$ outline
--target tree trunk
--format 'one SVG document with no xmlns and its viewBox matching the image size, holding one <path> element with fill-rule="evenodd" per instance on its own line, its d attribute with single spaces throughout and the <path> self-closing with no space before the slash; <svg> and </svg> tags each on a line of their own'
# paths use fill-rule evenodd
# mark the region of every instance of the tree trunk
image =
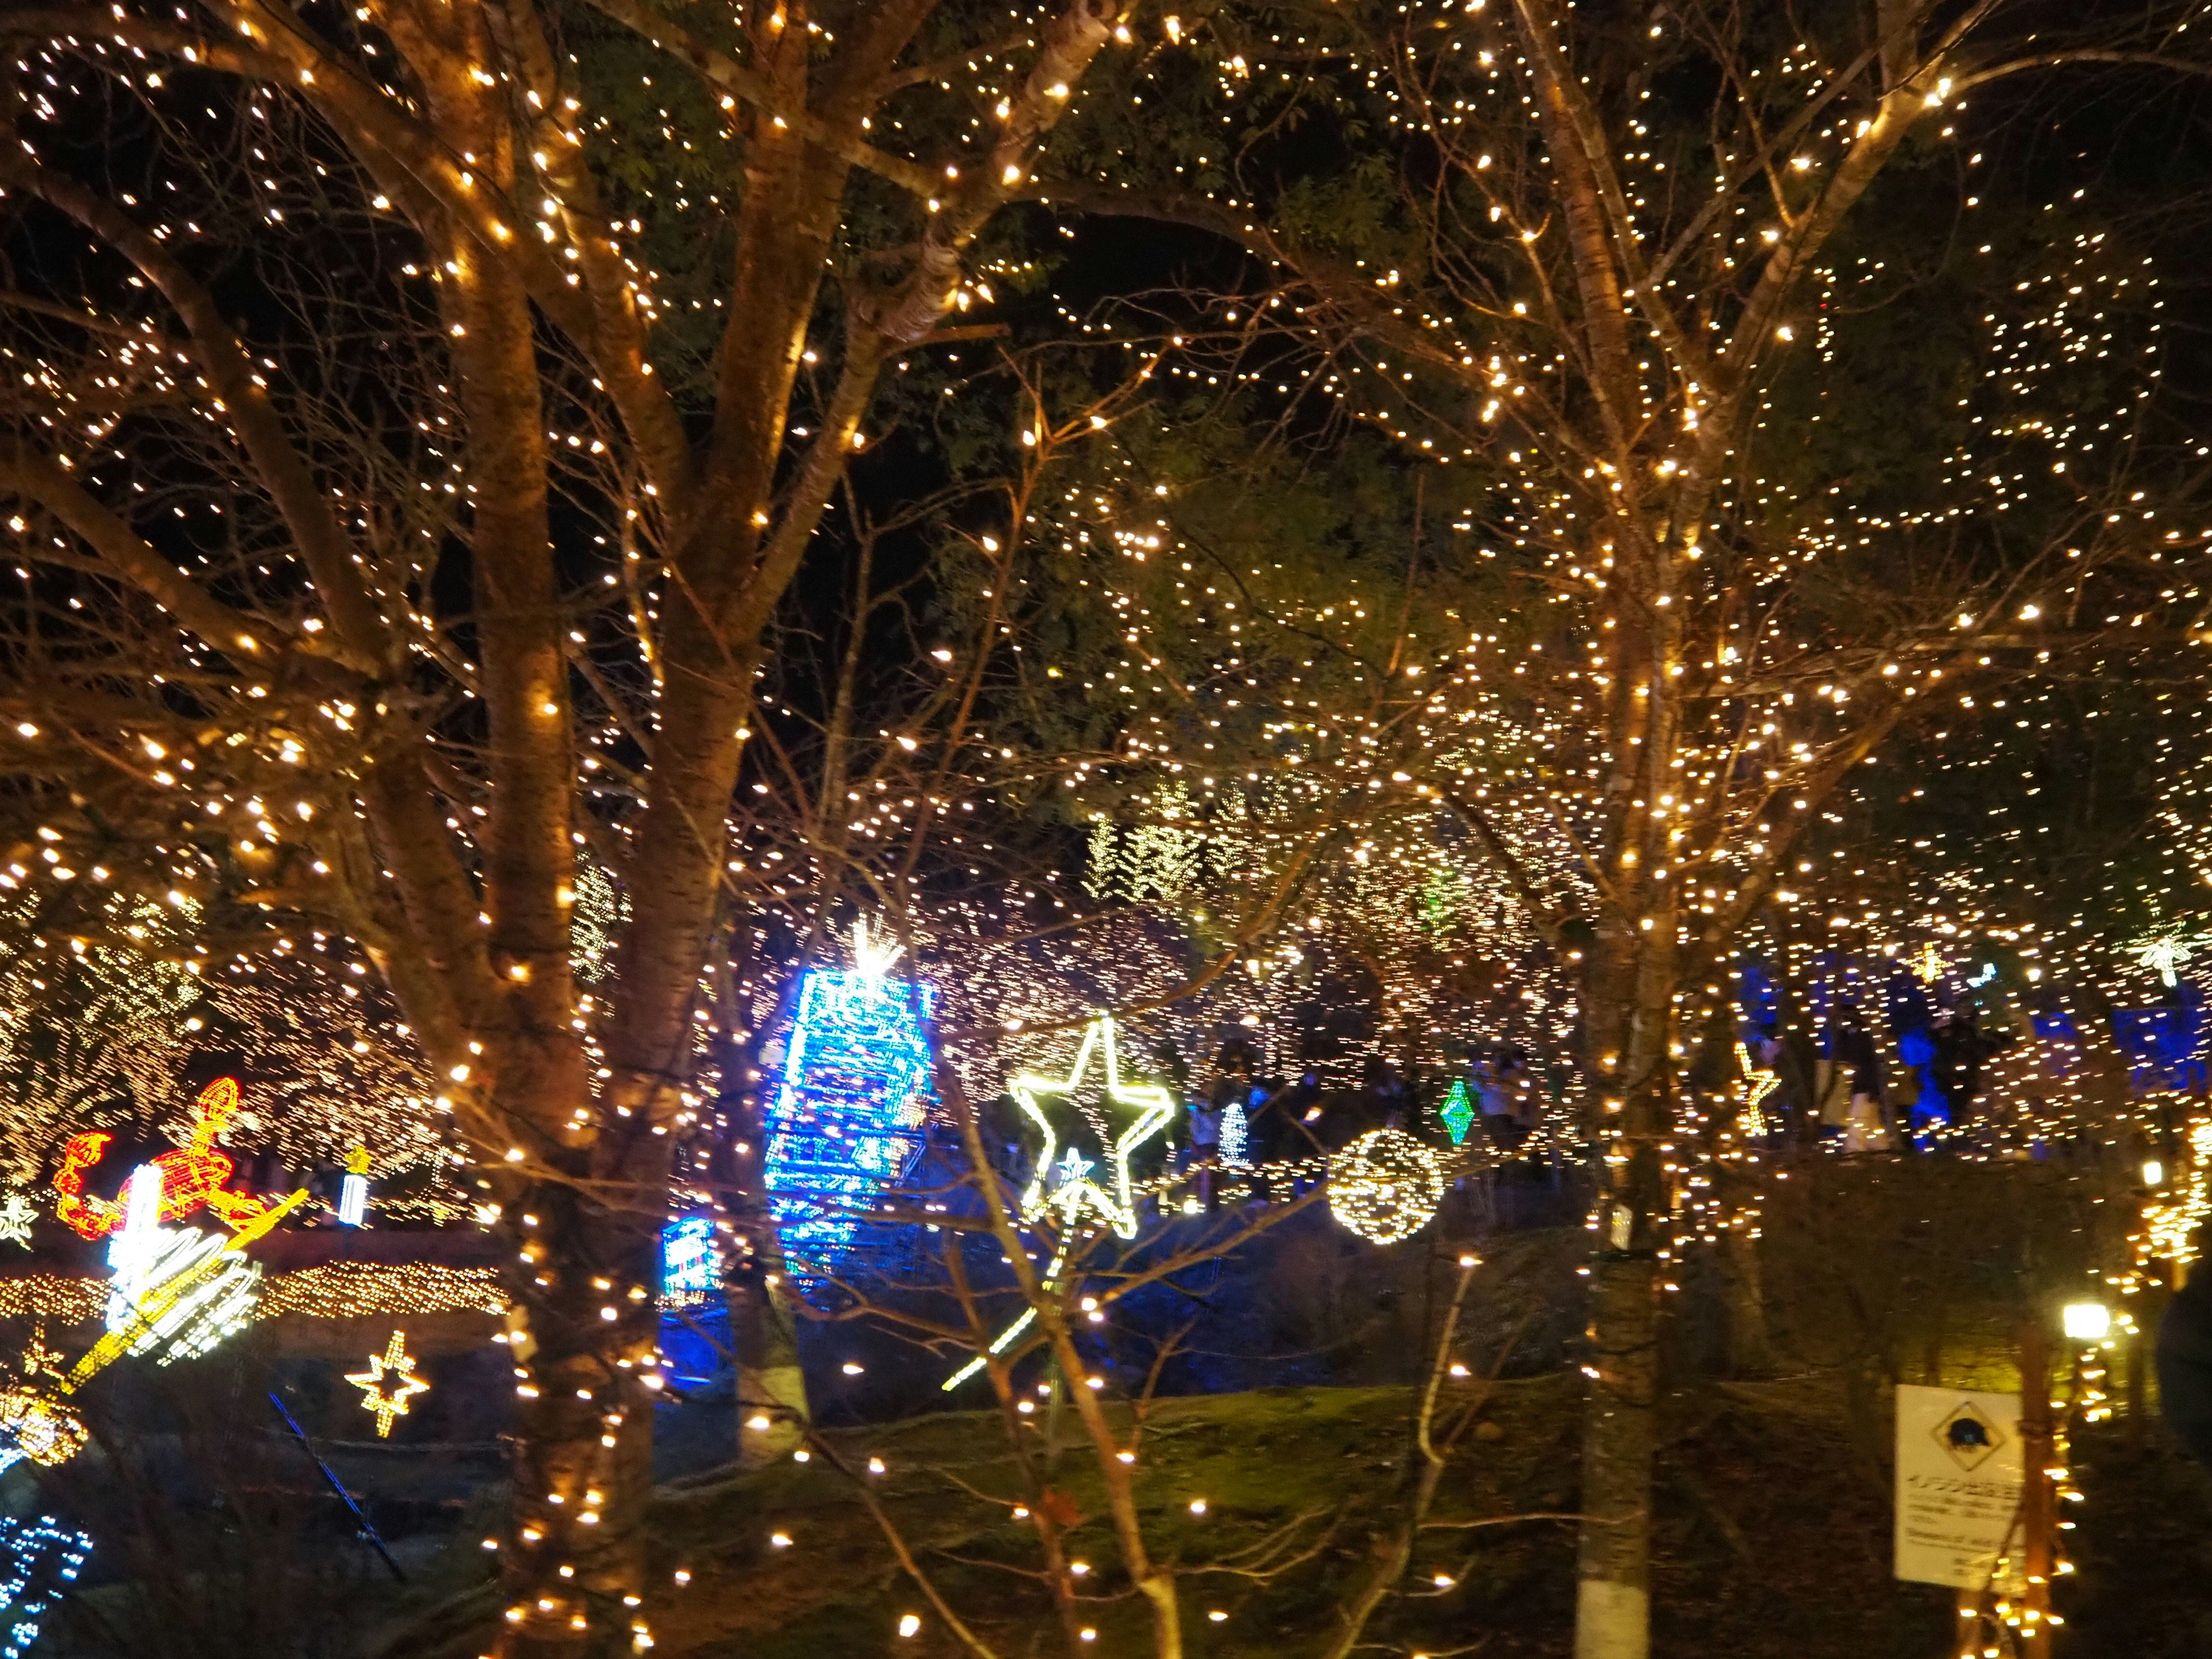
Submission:
<svg viewBox="0 0 2212 1659">
<path fill-rule="evenodd" d="M 502 1224 L 517 1253 L 509 1276 L 522 1323 L 509 1334 L 519 1395 L 509 1530 L 502 1544 L 505 1654 L 517 1659 L 573 1658 L 631 1652 L 643 1622 L 645 1512 L 650 1497 L 653 1413 L 660 1382 L 657 1360 L 657 1218 L 602 1207 L 567 1180 L 544 1179 L 528 1185 L 505 1203 Z"/>
<path fill-rule="evenodd" d="M 1616 1248 L 1609 1237 L 1593 1269 L 1589 1365 L 1596 1373 L 1591 1385 L 1585 1436 L 1577 1613 L 1576 1659 L 1644 1659 L 1649 1649 L 1649 1562 L 1652 1472 L 1656 1440 L 1657 1263 L 1650 1253 Z M 1609 1214 L 1601 1228 L 1614 1231 L 1617 1219 Z"/>
<path fill-rule="evenodd" d="M 1776 1368 L 1764 1303 L 1763 1276 L 1757 1240 L 1745 1228 L 1730 1227 L 1723 1237 L 1729 1297 L 1729 1361 L 1731 1376 L 1743 1377 L 1771 1374 Z"/>
<path fill-rule="evenodd" d="M 761 1273 L 732 1284 L 729 1299 L 732 1346 L 736 1359 L 736 1395 L 738 1417 L 738 1462 L 744 1469 L 759 1469 L 787 1457 L 803 1441 L 810 1414 L 793 1319 L 784 1295 Z"/>
<path fill-rule="evenodd" d="M 1664 1147 L 1671 1141 L 1674 1107 L 1674 916 L 1668 895 L 1650 895 L 1656 915 L 1639 920 L 1615 914 L 1601 925 L 1585 992 L 1583 1042 L 1595 1134 L 1604 1158 L 1588 1334 L 1590 1390 L 1587 1404 L 1578 1572 L 1576 1659 L 1644 1659 L 1649 1650 L 1649 1560 L 1658 1386 L 1657 1306 L 1668 1211 Z"/>
<path fill-rule="evenodd" d="M 2024 1470 L 2021 1500 L 2021 1545 L 2026 1586 L 2022 1599 L 2027 1637 L 2045 1638 L 2035 1645 L 2048 1651 L 2051 1583 L 2055 1574 L 2057 1522 L 2054 1483 L 2048 1472 L 2053 1462 L 2054 1429 L 2050 1389 L 2050 1357 L 2043 1321 L 2032 1314 L 2021 1322 L 2019 1339 L 2021 1403 L 2020 1424 Z"/>
<path fill-rule="evenodd" d="M 765 1152 L 769 1132 L 765 1106 L 767 1079 L 740 1095 L 733 1170 L 739 1255 L 728 1289 L 731 1338 L 736 1371 L 738 1462 L 744 1469 L 759 1468 L 785 1458 L 801 1443 L 809 1419 L 808 1404 L 779 1236 L 765 1186 Z"/>
</svg>

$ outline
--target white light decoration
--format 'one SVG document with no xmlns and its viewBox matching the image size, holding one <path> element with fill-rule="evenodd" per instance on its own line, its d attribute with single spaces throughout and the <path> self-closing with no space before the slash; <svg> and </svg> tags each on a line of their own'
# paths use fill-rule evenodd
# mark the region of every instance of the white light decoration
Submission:
<svg viewBox="0 0 2212 1659">
<path fill-rule="evenodd" d="M 2191 937 L 2178 935 L 2164 935 L 2154 938 L 2131 948 L 2139 963 L 2145 968 L 2157 973 L 2162 983 L 2168 987 L 2176 986 L 2178 969 L 2195 955 L 2194 946 L 2201 941 Z"/>
<path fill-rule="evenodd" d="M 2062 1316 L 2064 1334 L 2070 1340 L 2087 1342 L 2102 1341 L 2109 1335 L 2112 1322 L 2110 1310 L 2103 1303 L 2083 1302 L 2066 1304 Z"/>
<path fill-rule="evenodd" d="M 40 1213 L 37 1206 L 22 1193 L 10 1190 L 4 1199 L 0 1200 L 0 1241 L 15 1243 L 27 1248 L 30 1244 L 31 1231 Z"/>
<path fill-rule="evenodd" d="M 854 924 L 852 952 L 854 971 L 865 978 L 880 982 L 887 977 L 890 969 L 904 952 L 904 946 L 884 939 L 872 937 L 866 918 L 857 919 Z"/>
<path fill-rule="evenodd" d="M 342 1224 L 351 1227 L 365 1225 L 365 1210 L 368 1190 L 368 1171 L 370 1159 L 365 1148 L 356 1148 L 348 1158 L 346 1171 L 342 1180 L 337 1218 Z"/>
<path fill-rule="evenodd" d="M 1426 1146 L 1402 1130 L 1382 1128 L 1366 1132 L 1328 1160 L 1331 1212 L 1346 1230 L 1375 1243 L 1394 1243 L 1410 1237 L 1426 1224 L 1441 1204 L 1445 1182 L 1437 1158 Z"/>
<path fill-rule="evenodd" d="M 1219 1155 L 1222 1164 L 1226 1168 L 1239 1169 L 1249 1168 L 1249 1117 L 1243 1100 L 1232 1100 L 1223 1113 L 1219 1130 Z"/>
<path fill-rule="evenodd" d="M 1115 1022 L 1103 1012 L 1088 1026 L 1072 1068 L 1065 1080 L 1020 1074 L 1009 1085 L 1017 1106 L 1043 1137 L 1031 1181 L 1020 1202 L 1024 1218 L 1033 1220 L 1050 1209 L 1071 1229 L 1091 1214 L 1123 1238 L 1134 1237 L 1137 1226 L 1129 1165 L 1132 1154 L 1165 1129 L 1176 1112 L 1172 1097 L 1160 1085 L 1123 1083 L 1120 1076 Z M 1103 1053 L 1103 1080 L 1097 1105 L 1077 1100 L 1095 1054 Z M 1113 1121 L 1115 1109 L 1133 1115 L 1117 1127 Z"/>
<path fill-rule="evenodd" d="M 126 1222 L 110 1243 L 111 1285 L 105 1316 L 106 1328 L 125 1354 L 155 1354 L 160 1364 L 205 1354 L 252 1320 L 262 1269 L 241 1254 L 229 1251 L 233 1236 L 188 1227 L 163 1228 L 155 1220 L 161 1192 L 161 1172 L 149 1164 L 134 1172 L 125 1188 Z"/>
</svg>

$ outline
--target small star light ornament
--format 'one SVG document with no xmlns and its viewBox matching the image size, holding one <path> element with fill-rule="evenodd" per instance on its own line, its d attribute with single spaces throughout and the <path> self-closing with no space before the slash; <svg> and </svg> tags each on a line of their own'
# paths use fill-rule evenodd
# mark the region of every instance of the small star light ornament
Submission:
<svg viewBox="0 0 2212 1659">
<path fill-rule="evenodd" d="M 1346 1230 L 1373 1243 L 1389 1245 L 1407 1238 L 1426 1224 L 1441 1204 L 1445 1181 L 1437 1159 L 1426 1146 L 1402 1130 L 1385 1128 L 1367 1132 L 1330 1158 L 1328 1176 L 1332 1213 Z"/>
<path fill-rule="evenodd" d="M 1746 1098 L 1738 1120 L 1742 1133 L 1752 1138 L 1760 1138 L 1771 1132 L 1760 1104 L 1779 1084 L 1778 1072 L 1754 1065 L 1746 1044 L 1739 1040 L 1735 1048 L 1740 1072 L 1746 1081 Z"/>
<path fill-rule="evenodd" d="M 22 1193 L 10 1190 L 0 1202 L 0 1240 L 28 1248 L 31 1241 L 31 1230 L 40 1214 L 38 1207 Z"/>
<path fill-rule="evenodd" d="M 1064 1081 L 1024 1074 L 1012 1079 L 1011 1090 L 1018 1107 L 1043 1136 L 1032 1180 L 1021 1201 L 1022 1218 L 1030 1221 L 1050 1209 L 1071 1229 L 1092 1214 L 1122 1238 L 1133 1238 L 1137 1227 L 1129 1167 L 1131 1154 L 1164 1132 L 1176 1111 L 1172 1096 L 1159 1085 L 1124 1083 L 1120 1078 L 1115 1023 L 1103 1012 L 1088 1026 L 1073 1067 Z M 1078 1098 L 1096 1054 L 1103 1055 L 1103 1082 L 1095 1103 Z"/>
<path fill-rule="evenodd" d="M 362 1408 L 376 1413 L 378 1437 L 388 1437 L 394 1417 L 408 1414 L 410 1397 L 428 1391 L 430 1385 L 414 1372 L 415 1361 L 405 1352 L 404 1332 L 394 1329 L 382 1354 L 370 1356 L 365 1372 L 346 1374 L 345 1380 L 363 1389 Z"/>
</svg>

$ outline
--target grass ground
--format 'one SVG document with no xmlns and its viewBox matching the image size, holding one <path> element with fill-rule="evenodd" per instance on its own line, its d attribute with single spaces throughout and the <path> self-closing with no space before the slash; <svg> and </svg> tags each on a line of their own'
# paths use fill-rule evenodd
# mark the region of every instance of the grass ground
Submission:
<svg viewBox="0 0 2212 1659">
<path fill-rule="evenodd" d="M 1656 1539 L 1655 1647 L 1659 1659 L 1947 1659 L 1954 1620 L 1949 1591 L 1892 1580 L 1887 1472 L 1852 1431 L 1849 1401 L 1820 1381 L 1711 1385 L 1669 1401 Z M 1177 1564 L 1193 1659 L 1295 1659 L 1327 1651 L 1402 1488 L 1409 1397 L 1401 1389 L 1316 1389 L 1163 1401 L 1147 1420 L 1139 1454 L 1147 1527 L 1157 1553 Z M 680 1659 L 818 1659 L 825 1651 L 949 1659 L 960 1646 L 902 1571 L 848 1480 L 817 1464 L 693 1481 L 663 1492 L 655 1527 L 668 1598 L 653 1616 L 660 1654 Z M 1572 1511 L 1580 1404 L 1573 1378 L 1551 1376 L 1498 1385 L 1446 1485 L 1403 1584 L 1368 1630 L 1369 1652 L 1551 1659 L 1571 1651 L 1574 1533 Z M 2063 1607 L 2070 1617 L 2055 1659 L 2200 1659 L 2212 1650 L 2212 1478 L 2182 1459 L 2152 1424 L 2102 1428 L 2076 1450 L 2086 1490 Z M 887 1472 L 871 1485 L 942 1593 L 1004 1659 L 1056 1650 L 1059 1639 L 1027 1527 L 980 1493 L 1012 1498 L 1016 1486 L 997 1416 L 961 1413 L 851 1434 L 844 1449 L 857 1468 L 879 1455 Z M 1065 1452 L 1054 1476 L 1054 1503 L 1078 1522 L 1072 1553 L 1091 1563 L 1081 1613 L 1103 1656 L 1150 1652 L 1146 1613 L 1121 1577 L 1085 1448 Z M 1243 1553 L 1272 1548 L 1295 1562 L 1267 1579 L 1218 1569 Z M 895 1634 L 906 1613 L 924 1615 L 913 1639 Z"/>
</svg>

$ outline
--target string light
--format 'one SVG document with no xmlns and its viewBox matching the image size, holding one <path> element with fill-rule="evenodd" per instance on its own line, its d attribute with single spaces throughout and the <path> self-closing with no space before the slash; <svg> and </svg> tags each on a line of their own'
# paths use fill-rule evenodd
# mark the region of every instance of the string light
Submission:
<svg viewBox="0 0 2212 1659">
<path fill-rule="evenodd" d="M 94 1547 L 90 1537 L 47 1516 L 32 1519 L 0 1516 L 0 1551 L 8 1557 L 7 1575 L 0 1585 L 0 1659 L 21 1659 L 37 1643 L 42 1620 L 80 1573 Z"/>
</svg>

